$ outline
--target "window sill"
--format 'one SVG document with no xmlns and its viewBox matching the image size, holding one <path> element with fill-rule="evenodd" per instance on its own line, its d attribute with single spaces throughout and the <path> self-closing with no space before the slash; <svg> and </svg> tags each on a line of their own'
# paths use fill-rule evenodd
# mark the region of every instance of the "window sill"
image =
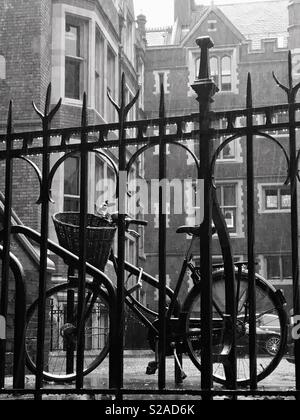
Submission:
<svg viewBox="0 0 300 420">
<path fill-rule="evenodd" d="M 82 107 L 83 103 L 83 100 L 77 99 L 73 99 L 64 97 L 62 101 L 62 104 L 67 106 L 71 106 Z"/>
<path fill-rule="evenodd" d="M 274 214 L 272 215 L 277 214 L 289 214 L 291 213 L 291 209 L 286 209 L 288 210 L 261 210 L 260 209 L 259 214 L 263 215 Z"/>
<path fill-rule="evenodd" d="M 242 163 L 236 158 L 234 159 L 217 159 L 217 163 L 223 163 L 221 164 L 232 163 Z"/>
<path fill-rule="evenodd" d="M 221 95 L 228 94 L 235 95 L 239 93 L 234 91 L 230 90 L 232 91 L 227 91 L 219 90 L 216 94 L 217 95 Z"/>
<path fill-rule="evenodd" d="M 274 280 L 270 279 L 269 281 L 272 285 L 277 286 L 292 286 L 293 282 L 293 280 L 291 279 L 282 279 Z"/>
<path fill-rule="evenodd" d="M 95 108 L 91 108 L 96 114 L 98 117 L 102 119 L 105 124 L 106 122 L 106 121 L 103 115 Z"/>
</svg>

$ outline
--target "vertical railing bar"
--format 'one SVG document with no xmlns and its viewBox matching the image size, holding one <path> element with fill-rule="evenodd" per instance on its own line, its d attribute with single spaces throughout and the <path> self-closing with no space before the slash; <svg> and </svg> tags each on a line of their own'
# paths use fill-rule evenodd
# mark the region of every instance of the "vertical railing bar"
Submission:
<svg viewBox="0 0 300 420">
<path fill-rule="evenodd" d="M 26 317 L 26 289 L 25 278 L 24 274 L 21 269 L 15 277 L 16 284 L 15 305 L 14 339 L 14 350 L 13 373 L 13 389 L 25 389 L 25 339 Z"/>
<path fill-rule="evenodd" d="M 78 297 L 77 341 L 76 377 L 76 389 L 83 389 L 84 354 L 85 348 L 85 305 L 86 275 L 87 242 L 87 219 L 88 187 L 88 152 L 87 148 L 88 138 L 86 128 L 88 124 L 87 117 L 87 96 L 84 92 L 83 100 L 82 115 L 81 148 L 80 187 L 80 207 L 79 230 L 79 265 L 78 276 L 79 280 Z"/>
<path fill-rule="evenodd" d="M 74 344 L 72 340 L 67 340 L 66 347 L 67 345 L 66 352 L 66 374 L 73 374 L 74 372 L 74 351 L 75 349 Z M 75 299 L 75 295 L 74 290 L 70 289 L 67 292 L 67 309 L 66 320 L 67 324 L 73 324 L 74 320 Z"/>
<path fill-rule="evenodd" d="M 43 130 L 42 182 L 41 189 L 41 235 L 40 256 L 39 279 L 39 290 L 38 319 L 36 368 L 37 368 L 35 385 L 36 391 L 35 397 L 38 400 L 42 399 L 42 394 L 38 392 L 42 387 L 44 362 L 45 330 L 46 310 L 45 312 L 46 300 L 46 285 L 47 277 L 48 245 L 49 223 L 49 194 L 48 181 L 50 169 L 49 146 L 50 139 L 49 132 L 51 119 L 50 119 L 48 114 L 50 105 L 51 93 L 51 84 L 50 84 L 47 91 L 44 116 L 36 109 L 42 120 Z"/>
<path fill-rule="evenodd" d="M 247 92 L 247 144 L 247 214 L 248 258 L 248 284 L 249 314 L 249 342 L 250 364 L 250 385 L 252 390 L 257 390 L 257 351 L 256 340 L 257 336 L 256 329 L 256 291 L 255 268 L 255 210 L 254 175 L 254 160 L 253 137 L 253 117 L 252 90 L 251 75 L 248 73 Z"/>
<path fill-rule="evenodd" d="M 160 183 L 159 190 L 159 348 L 159 366 L 158 385 L 160 390 L 165 389 L 166 385 L 166 284 L 166 239 L 167 241 L 166 230 L 167 227 L 166 222 L 167 201 L 166 188 L 166 144 L 164 143 L 165 129 L 165 103 L 164 86 L 161 84 L 161 89 L 159 115 L 160 120 L 159 127 L 159 136 L 160 140 L 159 151 L 159 179 Z"/>
<path fill-rule="evenodd" d="M 50 351 L 53 351 L 53 334 L 54 316 L 54 301 L 55 300 L 51 299 L 50 308 Z"/>
<path fill-rule="evenodd" d="M 117 334 L 117 348 L 116 352 L 117 360 L 115 361 L 117 365 L 117 378 L 118 400 L 122 400 L 123 398 L 121 391 L 124 383 L 124 343 L 125 321 L 125 294 L 124 290 L 125 278 L 125 252 L 126 230 L 126 225 L 125 221 L 127 208 L 126 193 L 124 182 L 125 172 L 127 181 L 126 164 L 126 132 L 125 128 L 126 118 L 125 89 L 125 75 L 123 72 L 121 79 L 121 104 L 119 110 L 119 169 L 118 192 L 118 206 L 119 210 L 118 227 L 118 259 L 117 282 L 117 312 L 116 316 Z"/>
<path fill-rule="evenodd" d="M 5 192 L 4 215 L 3 226 L 4 230 L 3 243 L 3 256 L 2 269 L 1 292 L 0 315 L 7 319 L 9 290 L 9 265 L 11 242 L 11 226 L 12 204 L 12 185 L 13 163 L 11 156 L 12 144 L 11 134 L 13 130 L 12 125 L 12 102 L 10 101 L 8 114 L 6 142 L 6 158 L 5 181 Z M 0 340 L 0 388 L 4 388 L 5 384 L 5 374 L 6 352 L 6 339 Z"/>
</svg>

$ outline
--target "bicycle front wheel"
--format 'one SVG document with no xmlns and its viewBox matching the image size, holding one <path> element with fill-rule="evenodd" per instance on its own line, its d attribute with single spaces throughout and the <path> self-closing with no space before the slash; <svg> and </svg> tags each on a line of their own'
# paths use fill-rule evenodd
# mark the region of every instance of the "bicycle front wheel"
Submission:
<svg viewBox="0 0 300 420">
<path fill-rule="evenodd" d="M 260 382 L 273 372 L 277 367 L 285 354 L 287 341 L 287 315 L 275 289 L 261 278 L 256 277 L 256 298 L 257 312 L 256 316 L 257 326 L 257 377 Z M 239 386 L 247 386 L 250 382 L 249 334 L 249 310 L 248 287 L 248 277 L 245 271 L 239 281 L 236 277 L 236 289 L 239 294 L 238 298 L 236 331 L 237 343 L 237 382 Z M 220 355 L 223 349 L 226 335 L 226 324 L 224 318 L 225 312 L 225 281 L 224 272 L 221 271 L 213 274 L 213 360 L 213 378 L 216 383 L 226 384 L 225 370 Z M 200 317 L 201 305 L 201 283 L 191 291 L 187 299 L 183 311 L 186 315 L 186 339 L 189 356 L 196 367 L 201 371 L 201 321 Z"/>
<path fill-rule="evenodd" d="M 46 381 L 61 383 L 71 382 L 76 379 L 77 322 L 78 316 L 77 310 L 78 306 L 78 282 L 74 281 L 71 283 L 66 283 L 50 289 L 46 295 L 45 318 L 45 337 L 44 356 L 45 364 L 43 376 Z M 102 290 L 91 283 L 87 283 L 85 296 L 86 310 L 85 324 L 84 375 L 88 374 L 98 367 L 108 354 L 109 348 L 109 304 L 106 295 Z M 27 367 L 34 373 L 36 372 L 37 337 L 38 327 L 38 299 L 28 308 L 26 329 L 25 346 Z"/>
</svg>

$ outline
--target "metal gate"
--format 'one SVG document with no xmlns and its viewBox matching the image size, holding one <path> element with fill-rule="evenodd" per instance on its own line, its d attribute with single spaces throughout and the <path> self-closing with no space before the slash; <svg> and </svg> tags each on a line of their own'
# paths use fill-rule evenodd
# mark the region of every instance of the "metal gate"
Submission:
<svg viewBox="0 0 300 420">
<path fill-rule="evenodd" d="M 294 316 L 300 315 L 298 245 L 298 164 L 300 153 L 296 145 L 296 131 L 300 124 L 296 119 L 296 112 L 300 110 L 300 104 L 295 101 L 300 85 L 293 86 L 291 53 L 288 58 L 288 72 L 289 86 L 284 86 L 274 77 L 276 82 L 287 94 L 287 104 L 256 108 L 252 102 L 251 74 L 249 74 L 245 109 L 211 112 L 211 103 L 217 89 L 209 73 L 209 50 L 213 45 L 209 37 L 203 37 L 196 40 L 201 52 L 199 76 L 192 87 L 196 93 L 199 104 L 199 113 L 185 116 L 165 118 L 164 90 L 162 85 L 159 115 L 158 119 L 127 122 L 128 113 L 138 98 L 138 94 L 129 105 L 125 103 L 125 78 L 122 79 L 120 106 L 111 100 L 118 114 L 119 123 L 95 126 L 88 125 L 86 94 L 83 99 L 82 124 L 79 128 L 51 129 L 51 122 L 61 106 L 61 101 L 50 111 L 51 84 L 48 89 L 44 113 L 35 108 L 42 122 L 42 130 L 37 132 L 13 133 L 13 108 L 11 103 L 8 112 L 7 134 L 0 137 L 3 146 L 0 152 L 0 158 L 6 164 L 4 228 L 1 233 L 3 244 L 0 249 L 3 262 L 2 268 L 0 316 L 2 321 L 7 318 L 9 285 L 9 270 L 13 272 L 16 284 L 13 389 L 5 389 L 6 339 L 0 339 L 0 394 L 34 394 L 36 399 L 41 399 L 43 394 L 90 394 L 115 395 L 120 401 L 124 396 L 153 394 L 168 395 L 196 395 L 204 399 L 212 399 L 217 396 L 289 395 L 300 399 L 300 341 L 295 340 L 296 382 L 294 391 L 270 392 L 258 390 L 257 375 L 255 267 L 255 212 L 253 147 L 254 137 L 258 135 L 275 143 L 283 153 L 287 164 L 287 183 L 291 191 L 292 262 L 293 282 Z M 129 389 L 124 388 L 124 314 L 125 294 L 123 286 L 125 281 L 125 246 L 126 224 L 124 202 L 123 176 L 142 153 L 155 146 L 159 146 L 159 179 L 166 179 L 166 145 L 170 143 L 188 149 L 181 141 L 197 137 L 199 141 L 200 159 L 193 154 L 199 179 L 204 180 L 204 220 L 201 226 L 200 256 L 200 276 L 202 284 L 201 305 L 201 386 L 196 389 L 166 389 L 167 326 L 166 305 L 168 292 L 166 277 L 166 217 L 162 191 L 159 204 L 159 266 L 158 377 L 158 386 L 157 390 Z M 83 321 L 79 319 L 77 326 L 76 370 L 76 382 L 75 387 L 47 389 L 43 384 L 43 370 L 46 362 L 44 350 L 45 340 L 45 321 L 47 254 L 49 250 L 74 264 L 78 270 L 79 285 L 78 296 L 78 313 L 84 318 L 86 282 L 87 275 L 99 280 L 109 296 L 110 316 L 109 389 L 84 389 L 83 379 L 85 342 Z M 236 275 L 228 230 L 215 194 L 214 173 L 217 157 L 228 144 L 240 137 L 246 137 L 247 151 L 247 209 L 249 325 L 250 386 L 248 390 L 237 389 L 237 368 L 236 327 L 237 323 L 235 279 Z M 88 152 L 99 153 L 105 158 L 110 158 L 103 151 L 111 148 L 118 148 L 118 198 L 119 202 L 117 283 L 116 287 L 96 268 L 86 263 L 87 248 L 86 243 L 87 236 Z M 49 210 L 53 177 L 60 164 L 75 153 L 81 155 L 80 181 L 80 246 L 78 258 L 49 240 Z M 23 234 L 38 244 L 40 251 L 40 260 L 35 388 L 25 389 L 25 357 L 26 295 L 23 270 L 17 258 L 11 254 L 11 234 Z M 230 329 L 230 350 L 227 355 L 227 389 L 215 389 L 213 385 L 213 360 L 212 243 L 212 221 L 216 227 L 222 249 L 226 282 L 225 303 Z M 23 226 L 12 226 L 12 182 L 13 166 L 19 159 L 24 160 L 34 168 L 38 177 L 40 190 L 39 203 L 41 207 L 41 234 Z M 267 131 L 288 130 L 290 142 L 289 151 Z M 272 123 L 273 112 L 286 111 L 290 121 L 282 123 Z M 227 128 L 217 130 L 211 129 L 211 121 L 226 118 Z M 227 137 L 214 154 L 212 146 L 212 138 Z M 137 146 L 138 150 L 128 163 L 125 150 L 131 146 Z M 50 165 L 50 154 L 65 154 L 51 169 Z M 42 171 L 30 160 L 30 156 L 42 156 Z M 264 125 L 255 125 L 252 118 L 256 115 L 262 115 L 265 121 Z M 184 129 L 190 121 L 199 125 L 199 129 L 191 131 Z M 159 135 L 147 135 L 147 130 L 154 126 L 159 127 Z M 244 117 L 246 123 L 241 127 L 235 127 L 237 117 Z M 176 127 L 176 134 L 167 134 L 166 127 L 171 124 Z M 108 140 L 109 132 L 118 132 L 117 139 Z M 73 137 L 81 138 L 76 144 L 68 141 Z M 126 134 L 130 128 L 130 139 Z"/>
</svg>

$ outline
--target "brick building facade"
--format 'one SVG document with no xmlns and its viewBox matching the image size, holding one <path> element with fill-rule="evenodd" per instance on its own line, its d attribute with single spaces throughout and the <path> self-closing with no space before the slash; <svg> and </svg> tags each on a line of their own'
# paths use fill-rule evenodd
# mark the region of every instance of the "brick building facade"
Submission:
<svg viewBox="0 0 300 420">
<path fill-rule="evenodd" d="M 246 92 L 247 74 L 252 73 L 253 103 L 254 107 L 286 103 L 286 95 L 275 85 L 272 75 L 272 70 L 283 83 L 287 82 L 287 66 L 288 48 L 293 51 L 294 73 L 295 82 L 299 77 L 300 17 L 300 2 L 283 0 L 248 1 L 231 4 L 203 6 L 200 1 L 186 0 L 174 0 L 175 17 L 173 27 L 146 30 L 148 44 L 146 52 L 145 106 L 147 117 L 158 116 L 160 83 L 164 83 L 167 116 L 173 116 L 198 112 L 198 105 L 192 85 L 197 76 L 199 68 L 199 51 L 195 41 L 197 37 L 210 35 L 215 45 L 210 51 L 210 72 L 220 91 L 215 95 L 212 109 L 218 111 L 246 108 Z M 276 286 L 284 290 L 290 306 L 292 293 L 290 205 L 290 194 L 288 188 L 283 185 L 286 178 L 286 163 L 278 148 L 262 138 L 255 138 L 255 146 L 256 236 L 256 249 L 259 272 Z M 244 139 L 238 139 L 234 144 L 224 150 L 218 161 L 216 176 L 218 196 L 232 239 L 233 252 L 237 260 L 247 260 L 246 162 L 246 144 Z M 170 213 L 168 220 L 168 240 L 167 244 L 169 285 L 174 286 L 179 274 L 184 253 L 191 239 L 175 234 L 177 227 L 184 224 L 192 225 L 196 223 L 194 216 L 174 215 L 173 202 L 176 192 L 171 196 Z M 196 177 L 196 170 L 188 154 L 171 145 L 168 149 L 168 179 L 184 179 Z M 157 252 L 158 230 L 157 217 L 150 217 L 151 223 L 146 233 L 146 268 L 155 276 L 158 272 L 158 256 Z M 150 160 L 154 163 L 146 168 L 146 178 L 151 179 L 158 174 L 158 150 L 149 150 L 146 156 L 146 161 Z M 222 258 L 217 237 L 213 237 L 213 261 L 219 263 Z M 288 136 L 281 132 L 278 138 L 288 148 Z M 276 114 L 272 117 L 278 121 L 287 121 L 287 115 Z M 197 143 L 191 140 L 188 145 L 198 154 Z M 157 303 L 158 295 L 149 291 L 148 296 Z M 194 284 L 187 278 L 187 288 L 184 293 Z M 200 252 L 195 248 L 195 259 Z M 254 124 L 265 123 L 254 120 Z M 189 197 L 183 196 L 186 203 Z"/>
<path fill-rule="evenodd" d="M 124 71 L 126 79 L 126 100 L 130 101 L 141 87 L 140 99 L 129 115 L 129 119 L 141 119 L 144 115 L 143 92 L 144 88 L 145 34 L 143 17 L 136 22 L 133 0 L 98 0 L 0 0 L 0 131 L 5 132 L 9 100 L 13 99 L 13 114 L 14 130 L 22 132 L 41 129 L 41 124 L 31 104 L 33 100 L 39 109 L 43 109 L 48 84 L 52 83 L 51 104 L 55 104 L 62 97 L 62 105 L 52 125 L 53 129 L 80 126 L 83 93 L 87 92 L 88 124 L 102 124 L 116 122 L 118 117 L 107 97 L 107 90 L 118 103 L 120 96 L 120 79 Z M 35 173 L 25 161 L 14 161 L 13 186 L 13 209 L 18 221 L 40 232 L 40 206 L 36 204 L 39 193 L 39 184 Z M 80 157 L 75 156 L 68 159 L 58 170 L 53 181 L 53 198 L 55 202 L 50 208 L 51 215 L 57 212 L 79 210 Z M 91 153 L 89 157 L 89 172 L 88 211 L 93 214 L 107 200 L 112 204 L 116 202 L 115 191 L 116 182 L 113 169 L 110 163 Z M 28 298 L 28 304 L 38 296 L 39 251 L 30 242 L 21 237 L 15 237 L 12 249 L 25 267 Z M 66 267 L 55 255 L 49 254 L 49 285 L 66 281 Z M 143 253 L 137 238 L 128 234 L 126 241 L 127 258 L 136 265 Z M 132 169 L 136 176 L 142 176 L 144 163 L 142 158 Z M 0 164 L 0 191 L 4 193 L 4 176 L 5 164 Z M 50 238 L 57 242 L 54 226 L 50 220 Z M 41 156 L 31 158 L 41 169 Z M 107 151 L 109 157 L 117 163 L 115 152 Z M 51 155 L 51 167 L 61 156 Z M 134 150 L 128 150 L 129 159 Z M 105 179 L 111 181 L 107 187 Z M 108 210 L 115 211 L 113 206 Z M 13 309 L 10 304 L 10 314 Z"/>
</svg>

